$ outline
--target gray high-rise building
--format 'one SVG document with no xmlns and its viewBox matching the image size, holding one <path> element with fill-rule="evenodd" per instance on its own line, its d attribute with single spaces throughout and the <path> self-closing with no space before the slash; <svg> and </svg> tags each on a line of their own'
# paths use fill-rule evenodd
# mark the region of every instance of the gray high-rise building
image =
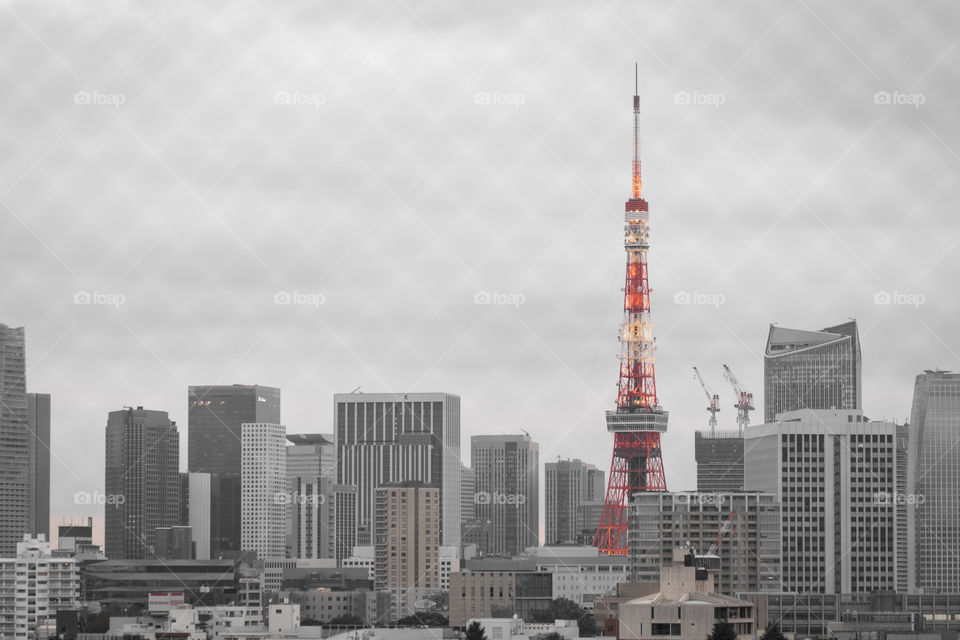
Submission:
<svg viewBox="0 0 960 640">
<path fill-rule="evenodd" d="M 583 513 L 578 520 L 578 509 L 586 502 L 595 502 L 604 499 L 605 481 L 605 473 L 594 466 L 577 459 L 545 463 L 545 540 L 546 544 L 575 543 L 581 538 Z"/>
<path fill-rule="evenodd" d="M 475 475 L 472 469 L 465 465 L 461 465 L 461 519 L 465 523 L 471 520 L 475 517 Z"/>
<path fill-rule="evenodd" d="M 777 413 L 799 409 L 821 409 L 858 410 L 862 409 L 861 380 L 861 354 L 856 320 L 817 331 L 796 330 L 771 325 L 764 355 L 764 422 L 775 422 Z"/>
<path fill-rule="evenodd" d="M 860 411 L 820 410 L 806 409 L 781 413 L 776 422 L 748 427 L 745 431 L 745 454 L 750 463 L 745 466 L 745 490 L 776 494 L 781 498 L 782 590 L 796 593 L 863 594 L 894 591 L 896 585 L 897 565 L 907 560 L 898 556 L 897 536 L 905 533 L 897 530 L 897 424 L 867 420 Z"/>
<path fill-rule="evenodd" d="M 960 493 L 960 374 L 941 371 L 927 371 L 916 378 L 909 431 L 908 464 L 906 494 L 900 499 L 908 507 L 908 552 L 912 570 L 907 577 L 909 591 L 927 593 L 960 593 Z"/>
<path fill-rule="evenodd" d="M 332 558 L 339 562 L 351 555 L 356 542 L 356 487 L 336 484 L 336 454 L 333 434 L 288 434 L 287 438 L 286 457 L 287 474 L 290 480 L 291 514 L 287 534 L 288 556 L 296 558 Z"/>
<path fill-rule="evenodd" d="M 334 421 L 336 432 L 338 485 L 357 485 L 357 511 L 358 545 L 372 545 L 374 541 L 376 490 L 381 485 L 411 482 L 425 483 L 440 489 L 441 545 L 457 545 L 461 536 L 460 397 L 445 393 L 345 393 L 334 395 Z"/>
<path fill-rule="evenodd" d="M 701 492 L 735 492 L 743 490 L 744 444 L 743 436 L 735 431 L 695 431 L 695 458 L 697 465 L 697 490 Z"/>
<path fill-rule="evenodd" d="M 25 337 L 23 327 L 15 328 L 0 323 L 0 557 L 11 558 L 16 556 L 17 546 L 31 527 L 31 481 L 30 454 L 31 448 L 28 427 L 25 356 Z"/>
<path fill-rule="evenodd" d="M 30 482 L 29 489 L 30 514 L 28 526 L 32 537 L 42 533 L 49 540 L 50 495 L 50 442 L 51 420 L 51 394 L 35 393 L 27 393 L 27 403 Z"/>
<path fill-rule="evenodd" d="M 714 588 L 719 593 L 733 595 L 738 592 L 781 592 L 781 506 L 776 494 L 738 491 L 730 492 L 637 492 L 631 500 L 628 513 L 630 551 L 629 556 L 630 580 L 634 582 L 657 581 L 660 577 L 660 566 L 670 563 L 675 548 L 690 544 L 698 554 L 718 555 Z"/>
<path fill-rule="evenodd" d="M 211 514 L 210 519 L 210 558 L 237 557 L 241 548 L 241 452 L 242 424 L 281 424 L 281 389 L 266 386 L 234 384 L 230 385 L 190 386 L 188 390 L 188 472 L 210 473 Z"/>
<path fill-rule="evenodd" d="M 526 435 L 477 435 L 471 437 L 471 466 L 476 476 L 476 517 L 482 521 L 489 521 L 491 530 L 482 542 L 480 550 L 485 555 L 516 556 L 526 548 L 539 546 L 539 444 Z"/>
<path fill-rule="evenodd" d="M 180 518 L 179 436 L 175 422 L 170 420 L 167 412 L 147 410 L 139 407 L 109 412 L 105 442 L 105 524 L 104 551 L 109 559 L 139 559 L 152 557 L 157 528 L 178 526 Z"/>
</svg>

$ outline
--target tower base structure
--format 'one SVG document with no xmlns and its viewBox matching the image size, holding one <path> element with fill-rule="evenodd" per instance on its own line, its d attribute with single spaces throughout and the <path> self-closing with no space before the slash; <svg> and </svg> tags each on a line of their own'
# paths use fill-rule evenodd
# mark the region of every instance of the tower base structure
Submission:
<svg viewBox="0 0 960 640">
<path fill-rule="evenodd" d="M 628 556 L 628 524 L 627 515 L 630 497 L 637 491 L 666 491 L 666 482 L 663 467 L 660 438 L 667 428 L 668 412 L 657 409 L 635 413 L 606 412 L 607 430 L 614 433 L 614 446 L 603 513 L 593 543 L 603 554 Z"/>
</svg>

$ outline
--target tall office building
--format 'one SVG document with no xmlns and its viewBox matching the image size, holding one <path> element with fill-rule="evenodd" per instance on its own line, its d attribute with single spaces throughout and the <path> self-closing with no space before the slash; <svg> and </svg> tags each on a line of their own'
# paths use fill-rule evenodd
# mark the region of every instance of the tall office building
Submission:
<svg viewBox="0 0 960 640">
<path fill-rule="evenodd" d="M 895 590 L 898 564 L 907 560 L 898 556 L 897 536 L 905 533 L 897 530 L 896 492 L 897 482 L 897 425 L 888 422 L 868 421 L 860 411 L 808 410 L 780 413 L 777 422 L 753 426 L 745 430 L 745 454 L 750 462 L 745 468 L 745 489 L 780 495 L 781 504 L 782 578 L 784 591 L 800 593 L 861 594 Z"/>
<path fill-rule="evenodd" d="M 574 543 L 581 538 L 582 523 L 578 519 L 578 510 L 584 502 L 603 501 L 605 488 L 605 473 L 594 466 L 577 459 L 545 463 L 545 540 L 547 544 L 566 543 Z"/>
<path fill-rule="evenodd" d="M 139 559 L 152 557 L 157 527 L 177 526 L 180 519 L 179 438 L 176 423 L 170 420 L 167 412 L 148 410 L 139 407 L 110 412 L 106 428 L 105 489 L 106 494 L 104 552 L 109 559 Z"/>
<path fill-rule="evenodd" d="M 290 481 L 291 513 L 287 534 L 289 555 L 295 558 L 334 558 L 339 563 L 342 559 L 350 556 L 356 543 L 356 487 L 336 484 L 336 453 L 333 434 L 289 434 L 286 455 L 287 475 Z"/>
<path fill-rule="evenodd" d="M 242 442 L 241 489 L 241 548 L 243 552 L 255 551 L 259 559 L 275 560 L 286 558 L 286 533 L 289 514 L 289 484 L 286 471 L 285 429 L 282 425 L 269 423 L 243 423 L 241 431 Z"/>
<path fill-rule="evenodd" d="M 29 446 L 29 501 L 30 505 L 28 531 L 33 536 L 43 535 L 49 540 L 50 490 L 50 441 L 51 419 L 51 394 L 35 393 L 27 393 L 28 440 Z"/>
<path fill-rule="evenodd" d="M 697 465 L 697 490 L 701 492 L 735 492 L 743 490 L 744 442 L 742 435 L 735 431 L 695 431 L 695 458 Z"/>
<path fill-rule="evenodd" d="M 475 504 L 474 500 L 475 486 L 475 475 L 473 471 L 470 467 L 461 464 L 461 517 L 464 522 L 475 518 Z"/>
<path fill-rule="evenodd" d="M 775 493 L 739 492 L 644 492 L 635 494 L 629 508 L 629 579 L 633 582 L 657 581 L 660 577 L 660 567 L 671 562 L 674 549 L 689 544 L 700 554 L 717 555 L 714 591 L 731 596 L 739 592 L 781 592 L 781 546 L 780 542 L 781 510 L 780 503 Z"/>
<path fill-rule="evenodd" d="M 933 593 L 960 593 L 960 518 L 960 422 L 960 374 L 941 371 L 928 371 L 916 377 L 909 432 L 907 494 L 901 499 L 908 507 L 908 550 L 912 570 L 908 576 L 908 590 L 912 592 Z"/>
<path fill-rule="evenodd" d="M 481 544 L 480 551 L 486 555 L 516 556 L 526 548 L 539 546 L 539 444 L 526 435 L 479 435 L 471 437 L 471 466 L 476 476 L 476 517 L 490 523 L 491 533 Z"/>
<path fill-rule="evenodd" d="M 817 331 L 796 330 L 771 325 L 764 355 L 764 419 L 766 423 L 774 422 L 778 413 L 800 409 L 821 409 L 858 410 L 862 408 L 861 381 L 861 354 L 856 320 Z"/>
<path fill-rule="evenodd" d="M 31 516 L 31 490 L 30 447 L 28 428 L 28 415 L 25 370 L 25 339 L 23 327 L 15 328 L 0 323 L 0 557 L 13 557 L 25 533 L 29 533 Z"/>
<path fill-rule="evenodd" d="M 212 517 L 214 509 L 214 497 L 211 484 L 211 474 L 195 472 L 186 474 L 187 478 L 186 498 L 183 502 L 187 503 L 187 517 L 185 521 L 181 515 L 181 522 L 190 528 L 195 555 L 198 560 L 211 560 L 210 533 Z"/>
<path fill-rule="evenodd" d="M 440 513 L 442 545 L 457 545 L 461 534 L 460 503 L 461 499 L 460 440 L 460 396 L 443 393 L 347 393 L 334 395 L 334 423 L 336 427 L 337 462 L 337 483 L 357 486 L 358 545 L 368 546 L 372 544 L 375 524 L 374 510 L 377 487 L 387 484 L 407 482 L 422 482 L 441 489 Z"/>
<path fill-rule="evenodd" d="M 330 478 L 315 476 L 291 476 L 292 487 L 290 505 L 291 511 L 287 536 L 290 557 L 301 559 L 336 559 L 338 564 L 345 558 L 350 556 L 356 541 L 356 487 L 335 484 Z"/>
<path fill-rule="evenodd" d="M 290 434 L 286 436 L 289 444 L 286 448 L 287 472 L 289 476 L 311 477 L 320 476 L 332 480 L 336 480 L 336 452 L 333 434 Z"/>
<path fill-rule="evenodd" d="M 375 589 L 388 590 L 392 593 L 395 617 L 399 618 L 414 612 L 416 602 L 441 589 L 440 552 L 440 507 L 442 499 L 439 489 L 418 482 L 379 486 L 376 491 L 375 560 Z"/>
<path fill-rule="evenodd" d="M 210 553 L 212 558 L 236 557 L 241 547 L 240 533 L 241 529 L 241 457 L 242 423 L 281 424 L 281 389 L 266 386 L 233 384 L 235 385 L 191 386 L 188 390 L 188 472 L 210 473 L 212 504 L 210 528 Z"/>
</svg>

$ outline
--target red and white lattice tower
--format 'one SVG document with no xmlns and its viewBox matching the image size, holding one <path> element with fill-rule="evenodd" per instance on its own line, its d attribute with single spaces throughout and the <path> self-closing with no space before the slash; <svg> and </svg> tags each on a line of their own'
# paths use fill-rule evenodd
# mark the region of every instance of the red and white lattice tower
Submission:
<svg viewBox="0 0 960 640">
<path fill-rule="evenodd" d="M 616 411 L 606 411 L 607 430 L 614 434 L 614 446 L 603 513 L 592 544 L 603 552 L 612 555 L 627 555 L 627 509 L 630 496 L 636 491 L 666 491 L 661 450 L 661 434 L 667 430 L 668 413 L 661 408 L 657 398 L 654 369 L 654 342 L 650 311 L 650 291 L 648 281 L 649 218 L 648 205 L 642 196 L 640 145 L 639 95 L 634 95 L 634 141 L 632 197 L 625 204 L 626 278 L 624 292 L 624 315 L 620 333 L 621 351 L 617 403 Z"/>
</svg>

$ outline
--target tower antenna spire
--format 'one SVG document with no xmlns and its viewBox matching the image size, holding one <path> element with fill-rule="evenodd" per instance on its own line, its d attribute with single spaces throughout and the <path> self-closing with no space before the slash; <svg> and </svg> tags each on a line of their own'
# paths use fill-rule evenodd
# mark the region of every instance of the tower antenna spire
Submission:
<svg viewBox="0 0 960 640">
<path fill-rule="evenodd" d="M 635 63 L 635 93 L 633 97 L 634 131 L 634 142 L 632 172 L 632 199 L 637 200 L 642 199 L 641 157 L 640 159 L 640 116 L 639 109 L 640 105 L 638 75 L 638 63 Z"/>
</svg>

